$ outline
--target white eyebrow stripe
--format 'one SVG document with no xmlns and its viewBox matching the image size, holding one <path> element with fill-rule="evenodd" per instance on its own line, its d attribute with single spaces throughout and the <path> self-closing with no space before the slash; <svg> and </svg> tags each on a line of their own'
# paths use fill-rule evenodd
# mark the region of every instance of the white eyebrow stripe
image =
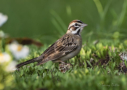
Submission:
<svg viewBox="0 0 127 90">
<path fill-rule="evenodd" d="M 80 26 L 76 26 L 74 27 L 78 27 Z"/>
</svg>

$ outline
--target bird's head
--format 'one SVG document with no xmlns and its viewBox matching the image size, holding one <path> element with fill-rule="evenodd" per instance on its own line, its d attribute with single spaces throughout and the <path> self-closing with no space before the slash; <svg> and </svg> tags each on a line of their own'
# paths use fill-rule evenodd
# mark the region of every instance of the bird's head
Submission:
<svg viewBox="0 0 127 90">
<path fill-rule="evenodd" d="M 73 20 L 69 25 L 67 32 L 67 34 L 69 34 L 80 35 L 81 32 L 85 26 L 86 26 L 88 25 L 79 20 Z"/>
</svg>

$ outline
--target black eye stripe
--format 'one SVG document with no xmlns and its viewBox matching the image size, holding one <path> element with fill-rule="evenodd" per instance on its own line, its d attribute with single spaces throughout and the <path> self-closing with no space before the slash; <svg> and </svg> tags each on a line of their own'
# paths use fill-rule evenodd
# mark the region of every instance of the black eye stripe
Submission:
<svg viewBox="0 0 127 90">
<path fill-rule="evenodd" d="M 82 26 L 80 25 L 76 23 L 75 26 Z"/>
<path fill-rule="evenodd" d="M 80 25 L 76 23 L 76 24 L 73 25 L 68 28 L 69 29 L 75 27 L 77 28 L 81 26 L 82 25 Z"/>
<path fill-rule="evenodd" d="M 80 31 L 79 29 L 77 33 L 79 36 Z"/>
<path fill-rule="evenodd" d="M 75 25 L 76 26 L 78 26 L 77 22 Z"/>
</svg>

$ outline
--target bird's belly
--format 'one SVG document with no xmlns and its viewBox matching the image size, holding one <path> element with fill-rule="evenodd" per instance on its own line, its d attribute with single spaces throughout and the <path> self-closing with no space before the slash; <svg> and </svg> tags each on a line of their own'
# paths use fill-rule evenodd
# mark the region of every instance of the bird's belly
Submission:
<svg viewBox="0 0 127 90">
<path fill-rule="evenodd" d="M 62 61 L 65 61 L 72 58 L 78 54 L 80 52 L 81 48 L 79 47 L 78 49 L 73 52 L 72 52 L 65 56 L 59 59 Z"/>
</svg>

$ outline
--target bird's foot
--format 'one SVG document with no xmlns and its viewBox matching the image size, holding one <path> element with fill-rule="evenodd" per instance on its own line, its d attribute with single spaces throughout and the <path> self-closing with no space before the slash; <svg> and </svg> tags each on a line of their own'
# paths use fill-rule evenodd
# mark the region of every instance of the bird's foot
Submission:
<svg viewBox="0 0 127 90">
<path fill-rule="evenodd" d="M 59 65 L 59 70 L 63 73 L 64 73 L 72 67 L 72 64 L 63 62 L 62 61 Z"/>
</svg>

